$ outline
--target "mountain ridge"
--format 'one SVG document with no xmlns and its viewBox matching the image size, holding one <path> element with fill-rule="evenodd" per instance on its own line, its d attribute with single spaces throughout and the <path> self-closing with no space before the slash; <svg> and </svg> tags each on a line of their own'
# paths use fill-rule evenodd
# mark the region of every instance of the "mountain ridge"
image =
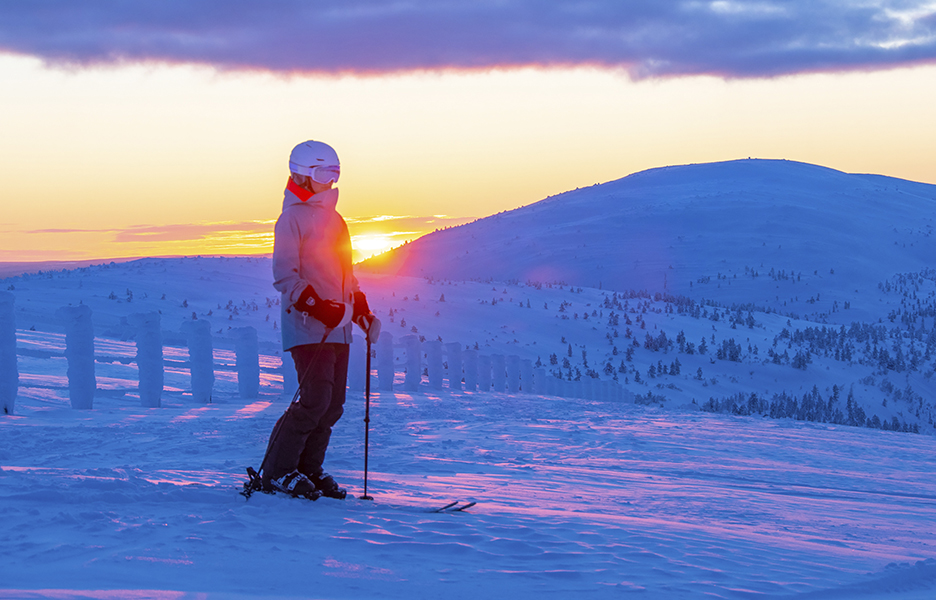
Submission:
<svg viewBox="0 0 936 600">
<path fill-rule="evenodd" d="M 662 167 L 635 173 L 613 181 L 552 196 L 538 202 L 449 229 L 436 231 L 397 249 L 358 264 L 356 268 L 366 272 L 464 280 L 556 282 L 599 288 L 645 290 L 734 303 L 753 303 L 780 310 L 814 312 L 821 308 L 807 302 L 818 294 L 827 297 L 830 311 L 833 302 L 862 306 L 867 316 L 873 316 L 874 288 L 893 274 L 925 268 L 936 251 L 933 216 L 936 211 L 936 186 L 878 175 L 850 174 L 817 165 L 786 160 L 746 159 L 733 161 Z"/>
</svg>

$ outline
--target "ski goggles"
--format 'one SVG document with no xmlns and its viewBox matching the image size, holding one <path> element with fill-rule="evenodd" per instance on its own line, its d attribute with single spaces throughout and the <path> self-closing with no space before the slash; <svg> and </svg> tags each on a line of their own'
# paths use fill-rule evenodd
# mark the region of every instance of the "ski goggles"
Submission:
<svg viewBox="0 0 936 600">
<path fill-rule="evenodd" d="M 320 184 L 325 184 L 334 183 L 338 181 L 340 174 L 340 166 L 316 166 L 311 168 L 309 174 L 312 180 Z"/>
</svg>

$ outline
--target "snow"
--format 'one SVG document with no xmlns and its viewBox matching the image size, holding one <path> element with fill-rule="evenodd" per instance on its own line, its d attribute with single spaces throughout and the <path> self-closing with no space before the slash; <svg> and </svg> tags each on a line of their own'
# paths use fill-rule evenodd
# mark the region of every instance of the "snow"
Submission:
<svg viewBox="0 0 936 600">
<path fill-rule="evenodd" d="M 186 593 L 208 598 L 568 597 L 571 593 L 606 599 L 641 590 L 647 598 L 774 597 L 821 592 L 821 597 L 923 598 L 936 592 L 934 445 L 933 437 L 805 423 L 667 411 L 632 404 L 497 394 L 434 392 L 425 385 L 420 393 L 376 392 L 372 394 L 369 491 L 376 501 L 305 501 L 255 494 L 248 502 L 236 493 L 244 466 L 258 462 L 273 424 L 286 405 L 275 394 L 244 403 L 233 394 L 210 405 L 168 397 L 158 410 L 111 398 L 100 399 L 94 412 L 71 413 L 55 395 L 28 388 L 18 416 L 0 420 L 3 473 L 0 477 L 0 544 L 4 569 L 0 598 L 106 598 L 117 589 L 160 598 Z M 354 391 L 332 440 L 329 470 L 359 496 L 362 482 L 363 395 Z M 466 514 L 426 513 L 452 499 L 479 502 Z"/>
<path fill-rule="evenodd" d="M 581 228 L 593 216 L 584 244 L 632 251 L 638 263 L 622 261 L 620 268 L 647 275 L 655 251 L 680 248 L 669 233 L 648 244 L 632 239 L 604 219 L 600 199 L 621 203 L 636 223 L 656 227 L 669 219 L 680 236 L 693 224 L 680 216 L 687 198 L 701 239 L 692 238 L 692 262 L 675 263 L 670 283 L 688 289 L 684 297 L 604 282 L 602 288 L 524 277 L 357 274 L 384 329 L 374 349 L 368 488 L 375 501 L 362 501 L 365 403 L 361 376 L 350 388 L 345 413 L 334 432 L 325 467 L 356 497 L 311 502 L 258 494 L 246 500 L 238 494 L 247 466 L 259 466 L 272 426 L 291 400 L 297 375 L 279 343 L 279 307 L 268 258 L 143 259 L 8 277 L 0 294 L 0 360 L 15 329 L 15 367 L 0 361 L 0 380 L 18 382 L 15 411 L 0 416 L 0 598 L 550 598 L 701 598 L 841 598 L 913 600 L 936 597 L 936 491 L 934 274 L 925 265 L 931 187 L 774 161 L 743 162 L 656 170 L 526 207 L 526 226 L 510 225 L 514 236 L 531 233 L 591 268 L 563 227 Z M 94 410 L 71 409 L 67 327 L 55 313 L 62 304 L 93 314 Z M 785 260 L 763 264 L 752 229 L 790 209 L 823 218 L 799 219 L 802 247 L 784 237 Z M 460 235 L 474 236 L 479 246 L 492 240 L 508 214 L 430 236 L 438 257 L 457 255 Z M 241 393 L 244 327 L 256 331 L 256 397 Z M 867 272 L 857 273 L 836 250 L 844 235 L 865 239 L 870 253 L 852 244 Z M 898 421 L 923 435 L 845 424 L 858 408 L 882 425 Z M 830 232 L 830 250 L 814 245 L 836 210 L 855 231 Z M 503 274 L 529 257 L 495 244 Z M 479 503 L 464 514 L 428 512 L 453 500 Z M 193 344 L 192 328 L 211 328 L 207 346 Z M 805 268 L 815 258 L 834 259 L 835 269 Z M 792 193 L 794 179 L 816 186 L 811 193 Z M 464 390 L 450 375 L 464 364 Z M 430 264 L 412 243 L 413 264 Z M 354 365 L 361 370 L 364 346 L 358 340 Z M 793 224 L 776 221 L 777 231 L 790 236 Z M 549 206 L 562 209 L 543 230 Z M 717 406 L 747 415 L 705 412 Z"/>
</svg>

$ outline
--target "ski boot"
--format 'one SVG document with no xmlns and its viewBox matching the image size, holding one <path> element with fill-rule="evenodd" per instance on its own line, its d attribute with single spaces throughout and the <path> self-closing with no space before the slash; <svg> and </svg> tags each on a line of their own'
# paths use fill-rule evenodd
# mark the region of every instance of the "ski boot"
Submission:
<svg viewBox="0 0 936 600">
<path fill-rule="evenodd" d="M 311 500 L 316 500 L 323 495 L 323 494 L 309 478 L 296 470 L 277 479 L 270 479 L 270 485 L 274 490 L 286 493 L 294 497 L 299 497 Z"/>
<path fill-rule="evenodd" d="M 326 473 L 322 473 L 318 475 L 312 475 L 309 478 L 316 488 L 323 496 L 336 499 L 345 499 L 347 495 L 347 490 L 341 487 L 337 484 L 332 476 Z"/>
</svg>

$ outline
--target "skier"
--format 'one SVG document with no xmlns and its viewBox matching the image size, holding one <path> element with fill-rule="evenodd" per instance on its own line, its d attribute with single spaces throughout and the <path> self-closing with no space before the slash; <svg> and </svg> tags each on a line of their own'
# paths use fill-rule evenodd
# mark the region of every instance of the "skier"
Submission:
<svg viewBox="0 0 936 600">
<path fill-rule="evenodd" d="M 271 434 L 262 474 L 264 488 L 313 499 L 321 495 L 343 499 L 347 493 L 322 468 L 332 429 L 343 413 L 351 335 L 351 322 L 358 324 L 373 344 L 379 335 L 380 322 L 371 311 L 365 297 L 352 273 L 351 246 L 347 225 L 337 211 L 338 189 L 332 187 L 340 176 L 340 164 L 335 149 L 324 143 L 310 140 L 294 147 L 289 158 L 290 175 L 285 192 L 282 213 L 276 223 L 273 262 L 274 287 L 281 293 L 283 349 L 291 353 L 299 379 L 299 395 L 277 422 Z"/>
</svg>

